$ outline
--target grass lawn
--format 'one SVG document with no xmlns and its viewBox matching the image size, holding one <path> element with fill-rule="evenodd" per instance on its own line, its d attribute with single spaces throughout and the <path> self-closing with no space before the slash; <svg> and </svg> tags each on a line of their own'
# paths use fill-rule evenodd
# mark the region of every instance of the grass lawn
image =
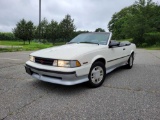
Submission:
<svg viewBox="0 0 160 120">
<path fill-rule="evenodd" d="M 51 43 L 42 44 L 44 43 L 31 42 L 29 45 L 27 41 L 25 45 L 24 45 L 22 41 L 0 41 L 0 46 L 9 46 L 5 48 L 0 47 L 0 52 L 5 52 L 20 51 L 32 51 L 42 49 L 51 47 L 66 44 L 63 42 L 59 43 L 55 43 L 54 45 Z M 15 47 L 15 46 L 19 46 L 20 47 Z"/>
<path fill-rule="evenodd" d="M 148 47 L 144 49 L 151 50 L 160 50 L 160 45 L 159 47 L 155 46 L 151 47 Z"/>
</svg>

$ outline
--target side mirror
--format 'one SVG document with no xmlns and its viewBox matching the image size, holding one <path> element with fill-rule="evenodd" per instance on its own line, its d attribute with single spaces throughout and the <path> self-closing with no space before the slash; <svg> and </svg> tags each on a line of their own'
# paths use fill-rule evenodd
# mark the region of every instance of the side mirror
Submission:
<svg viewBox="0 0 160 120">
<path fill-rule="evenodd" d="M 120 43 L 118 42 L 110 42 L 109 44 L 109 48 L 116 47 L 114 46 L 119 46 Z"/>
</svg>

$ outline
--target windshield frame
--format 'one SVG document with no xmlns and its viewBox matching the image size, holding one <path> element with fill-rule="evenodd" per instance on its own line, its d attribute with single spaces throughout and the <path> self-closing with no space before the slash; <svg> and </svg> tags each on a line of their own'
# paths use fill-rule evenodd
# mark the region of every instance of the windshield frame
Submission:
<svg viewBox="0 0 160 120">
<path fill-rule="evenodd" d="M 79 43 L 77 44 L 81 43 L 92 44 L 104 45 L 108 45 L 109 42 L 111 38 L 112 33 L 108 32 L 90 32 L 88 33 L 82 33 L 78 35 L 69 42 L 70 43 Z M 86 41 L 81 40 L 83 41 L 74 41 L 74 39 L 78 38 L 78 36 L 82 35 L 86 35 L 87 34 L 108 34 L 108 36 L 105 36 L 109 38 L 103 41 L 96 40 L 99 42 Z M 101 43 L 100 42 L 103 42 L 103 44 Z"/>
</svg>

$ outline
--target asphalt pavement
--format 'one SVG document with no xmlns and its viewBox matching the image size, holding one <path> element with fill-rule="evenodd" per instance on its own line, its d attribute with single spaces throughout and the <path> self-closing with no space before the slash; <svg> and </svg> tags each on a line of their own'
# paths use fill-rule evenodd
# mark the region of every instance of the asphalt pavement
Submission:
<svg viewBox="0 0 160 120">
<path fill-rule="evenodd" d="M 160 120 L 160 51 L 156 50 L 153 51 L 149 50 L 137 49 L 133 68 L 129 70 L 124 68 L 123 67 L 115 70 L 107 75 L 105 81 L 101 87 L 94 89 L 89 88 L 84 84 L 77 85 L 73 86 L 67 86 L 57 85 L 40 81 L 32 78 L 25 71 L 24 67 L 25 61 L 29 60 L 28 59 L 28 55 L 32 52 L 20 52 L 0 53 L 0 120 L 40 120 L 44 119 L 57 120 Z"/>
</svg>

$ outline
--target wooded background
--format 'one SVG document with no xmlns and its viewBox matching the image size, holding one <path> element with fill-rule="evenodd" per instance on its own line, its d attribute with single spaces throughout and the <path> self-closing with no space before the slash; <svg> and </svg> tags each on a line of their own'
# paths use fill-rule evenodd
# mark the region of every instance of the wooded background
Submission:
<svg viewBox="0 0 160 120">
<path fill-rule="evenodd" d="M 132 5 L 124 8 L 118 12 L 113 15 L 109 23 L 108 24 L 108 30 L 113 33 L 113 35 L 112 39 L 121 40 L 127 39 L 131 39 L 138 47 L 156 46 L 160 46 L 160 4 L 156 3 L 151 0 L 138 0 Z M 21 20 L 17 23 L 15 28 L 13 28 L 13 32 L 11 33 L 0 33 L 0 40 L 23 40 L 23 42 L 27 41 L 30 43 L 31 40 L 36 40 L 43 43 L 49 42 L 55 44 L 53 43 L 60 42 L 67 42 L 71 40 L 74 37 L 81 33 L 90 32 L 88 31 L 76 31 L 76 27 L 74 23 L 74 21 L 68 13 L 59 23 L 57 21 L 53 20 L 49 21 L 45 18 L 41 21 L 40 25 L 36 26 L 34 24 L 32 21 L 27 21 L 24 19 Z M 95 28 L 95 32 L 104 32 L 105 30 L 101 28 Z M 39 34 L 39 29 L 40 31 L 40 37 Z"/>
</svg>

